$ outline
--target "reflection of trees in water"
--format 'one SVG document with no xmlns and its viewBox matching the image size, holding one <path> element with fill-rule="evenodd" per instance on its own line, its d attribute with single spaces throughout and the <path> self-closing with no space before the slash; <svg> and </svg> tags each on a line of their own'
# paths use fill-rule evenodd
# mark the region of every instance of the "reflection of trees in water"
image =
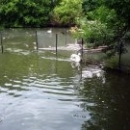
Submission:
<svg viewBox="0 0 130 130">
<path fill-rule="evenodd" d="M 126 81 L 124 77 L 117 78 L 116 75 L 111 78 L 112 74 L 111 76 L 107 75 L 110 77 L 107 77 L 107 82 L 104 84 L 102 84 L 101 80 L 95 77 L 96 78 L 88 79 L 84 80 L 84 86 L 81 87 L 81 89 L 79 89 L 79 94 L 86 100 L 80 104 L 80 106 L 83 110 L 84 111 L 89 111 L 90 113 L 91 118 L 83 123 L 81 130 L 127 130 L 129 126 L 130 118 L 129 110 L 130 106 L 129 103 L 130 97 L 129 95 L 130 91 L 130 87 L 128 90 L 128 83 L 124 82 Z M 129 77 L 128 81 L 130 79 Z"/>
<path fill-rule="evenodd" d="M 75 70 L 75 81 L 74 79 L 75 87 L 75 91 L 79 98 L 80 102 L 79 107 L 83 109 L 82 110 L 85 114 L 85 112 L 90 113 L 90 118 L 86 118 L 86 120 L 82 126 L 81 130 L 128 130 L 129 126 L 130 118 L 130 111 L 129 113 L 130 105 L 129 106 L 130 98 L 130 92 L 129 83 L 130 77 L 123 75 L 106 73 L 105 74 L 103 78 L 105 78 L 105 82 L 103 82 L 102 78 L 97 77 L 87 78 L 83 79 L 82 76 L 82 68 L 79 72 Z"/>
</svg>

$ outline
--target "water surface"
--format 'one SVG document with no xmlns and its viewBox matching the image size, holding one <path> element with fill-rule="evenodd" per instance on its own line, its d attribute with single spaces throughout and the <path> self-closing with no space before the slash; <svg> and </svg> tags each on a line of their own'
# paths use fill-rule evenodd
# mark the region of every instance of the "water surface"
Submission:
<svg viewBox="0 0 130 130">
<path fill-rule="evenodd" d="M 130 118 L 130 107 L 129 103 L 130 97 L 130 89 L 129 85 L 130 75 L 122 74 L 114 72 L 103 71 L 103 76 L 83 77 L 83 72 L 87 72 L 91 70 L 95 70 L 96 66 L 93 69 L 93 66 L 90 67 L 82 66 L 79 71 L 77 68 L 72 68 L 71 64 L 69 60 L 70 52 L 63 53 L 59 52 L 57 56 L 52 52 L 40 52 L 34 51 L 33 44 L 35 41 L 35 32 L 33 35 L 33 30 L 29 30 L 28 34 L 25 38 L 24 30 L 19 31 L 14 29 L 11 33 L 7 31 L 5 36 L 12 35 L 7 40 L 6 36 L 4 40 L 6 48 L 4 53 L 0 55 L 0 130 L 68 130 L 128 130 L 129 126 Z M 24 44 L 30 45 L 29 47 L 25 45 Z"/>
</svg>

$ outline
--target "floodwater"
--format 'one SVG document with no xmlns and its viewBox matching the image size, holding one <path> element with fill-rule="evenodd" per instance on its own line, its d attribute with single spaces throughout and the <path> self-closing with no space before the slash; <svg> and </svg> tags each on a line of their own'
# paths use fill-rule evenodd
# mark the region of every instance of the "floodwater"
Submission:
<svg viewBox="0 0 130 130">
<path fill-rule="evenodd" d="M 129 130 L 130 126 L 130 84 L 129 86 L 130 75 L 109 71 L 103 70 L 97 66 L 93 65 L 86 66 L 82 65 L 77 67 L 73 66 L 69 59 L 71 52 L 58 52 L 57 57 L 55 52 L 47 51 L 36 51 L 34 46 L 35 42 L 35 30 L 31 29 L 12 29 L 4 31 L 3 36 L 4 53 L 0 55 L 0 130 Z M 69 42 L 74 41 L 68 35 Z M 65 38 L 63 36 L 63 43 Z M 42 29 L 37 31 L 43 31 Z"/>
</svg>

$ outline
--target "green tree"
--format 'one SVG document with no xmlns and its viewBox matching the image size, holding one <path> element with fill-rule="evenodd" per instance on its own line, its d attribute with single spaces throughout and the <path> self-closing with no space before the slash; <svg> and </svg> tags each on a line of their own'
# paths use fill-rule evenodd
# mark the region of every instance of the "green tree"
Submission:
<svg viewBox="0 0 130 130">
<path fill-rule="evenodd" d="M 49 23 L 49 15 L 51 8 L 51 1 L 45 0 L 43 0 L 39 2 L 37 2 L 33 0 L 25 0 L 27 1 L 19 0 L 14 0 L 10 1 L 5 2 L 7 3 L 1 4 L 0 13 L 0 15 L 1 25 L 10 27 L 15 26 L 15 27 L 20 26 L 28 27 L 28 26 L 32 27 L 31 26 L 37 27 L 35 26 L 44 26 Z"/>
<path fill-rule="evenodd" d="M 87 0 L 84 0 L 83 4 L 87 11 L 87 12 L 84 13 L 86 14 L 86 19 L 81 19 L 79 23 L 78 21 L 78 24 L 83 33 L 82 36 L 80 32 L 77 32 L 80 34 L 77 36 L 80 36 L 87 40 L 90 45 L 96 47 L 94 46 L 103 45 L 107 45 L 109 49 L 108 50 L 107 52 L 110 52 L 107 54 L 112 55 L 116 53 L 122 53 L 125 51 L 124 46 L 123 44 L 122 47 L 124 48 L 120 49 L 120 44 L 124 43 L 124 41 L 123 41 L 128 31 L 129 25 L 129 19 L 127 19 L 128 15 L 129 15 L 128 10 L 129 12 L 129 5 L 125 6 L 127 4 L 125 3 L 129 4 L 129 2 L 124 2 L 120 1 L 120 2 L 116 0 L 116 2 L 113 0 L 111 0 L 111 2 L 107 0 L 106 1 L 100 0 L 91 1 Z M 91 8 L 89 9 L 87 8 L 88 4 Z M 122 12 L 122 16 L 118 15 Z M 85 8 L 84 7 L 84 12 L 85 10 Z M 94 3 L 93 5 L 91 4 Z M 125 9 L 126 8 L 128 9 Z"/>
<path fill-rule="evenodd" d="M 126 52 L 125 43 L 126 38 L 128 38 L 130 25 L 130 13 L 129 15 L 130 8 L 129 3 L 130 5 L 130 1 L 126 0 L 104 0 L 95 0 L 96 3 L 92 6 L 90 6 L 91 8 L 86 11 L 88 12 L 85 12 L 87 19 L 87 20 L 92 21 L 90 25 L 87 21 L 84 27 L 83 29 L 82 24 L 80 24 L 80 26 L 84 31 L 84 35 L 81 36 L 84 36 L 91 44 L 91 46 L 100 45 L 104 45 L 104 44 L 108 46 L 108 48 L 106 52 L 107 54 L 107 56 L 112 56 L 116 54 L 120 55 L 119 56 L 119 70 L 120 68 L 121 55 Z M 91 5 L 91 2 L 88 0 L 83 0 L 86 2 L 90 4 Z M 95 21 L 97 21 L 96 23 L 95 25 Z M 80 22 L 82 23 L 84 22 Z M 100 22 L 100 26 L 99 24 Z M 86 34 L 88 35 L 85 35 Z"/>
<path fill-rule="evenodd" d="M 82 11 L 82 0 L 72 0 L 74 1 L 66 0 L 62 0 L 59 4 L 59 5 L 54 8 L 53 21 L 56 23 L 54 24 L 64 25 L 64 26 L 68 25 L 72 25 L 76 24 L 76 18 L 77 18 L 81 17 L 83 12 Z"/>
<path fill-rule="evenodd" d="M 118 18 L 118 20 L 124 22 L 124 24 L 127 24 L 125 25 L 130 26 L 130 15 L 129 10 L 130 12 L 130 8 L 129 4 L 130 6 L 130 1 L 128 0 L 106 0 L 101 2 L 104 4 L 106 4 L 104 5 L 110 8 L 115 10 L 117 14 Z"/>
<path fill-rule="evenodd" d="M 94 10 L 98 7 L 99 7 L 99 3 L 100 5 L 99 0 L 83 0 L 82 6 L 83 10 L 84 13 L 87 14 L 87 12 Z"/>
</svg>

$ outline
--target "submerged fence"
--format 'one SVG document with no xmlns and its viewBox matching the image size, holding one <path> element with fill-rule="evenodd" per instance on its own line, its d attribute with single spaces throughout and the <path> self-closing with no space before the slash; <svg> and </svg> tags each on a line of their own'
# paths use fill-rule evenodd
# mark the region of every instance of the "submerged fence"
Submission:
<svg viewBox="0 0 130 130">
<path fill-rule="evenodd" d="M 2 32 L 0 32 L 0 37 L 1 41 L 0 39 L 1 43 L 1 50 L 3 54 L 4 49 L 3 51 L 4 47 L 3 49 L 3 43 Z"/>
<path fill-rule="evenodd" d="M 23 49 L 27 50 L 26 49 L 37 50 L 55 50 L 57 54 L 59 47 L 63 47 L 67 46 L 67 45 L 75 42 L 75 40 L 70 34 L 67 30 L 58 30 L 58 31 L 54 29 L 54 31 L 50 33 L 47 32 L 47 30 L 35 30 L 28 32 L 30 31 L 19 31 L 14 29 L 14 30 L 8 32 L 4 31 L 0 33 L 1 43 L 1 50 L 2 52 L 8 50 L 9 47 L 13 49 L 14 48 Z"/>
<path fill-rule="evenodd" d="M 70 36 L 69 32 L 65 31 L 66 30 L 60 31 L 56 31 L 54 30 L 53 32 L 49 33 L 46 31 L 39 31 L 35 32 L 37 33 L 37 41 L 38 49 L 47 50 L 57 50 L 59 46 L 60 47 L 65 46 L 70 43 L 74 43 L 75 42 L 74 38 L 71 37 L 73 36 Z"/>
</svg>

